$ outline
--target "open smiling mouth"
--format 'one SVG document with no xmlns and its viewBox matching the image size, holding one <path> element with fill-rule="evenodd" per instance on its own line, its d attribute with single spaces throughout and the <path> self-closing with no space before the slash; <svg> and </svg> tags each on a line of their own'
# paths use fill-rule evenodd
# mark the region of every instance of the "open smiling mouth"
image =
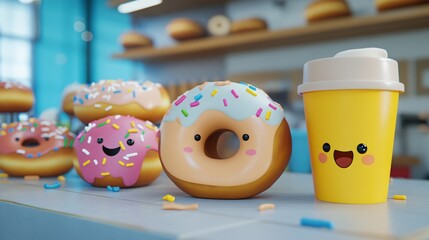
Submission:
<svg viewBox="0 0 429 240">
<path fill-rule="evenodd" d="M 334 158 L 335 162 L 338 166 L 342 168 L 346 168 L 350 166 L 352 164 L 353 160 L 353 151 L 346 151 L 346 152 L 335 150 L 334 153 Z"/>
<path fill-rule="evenodd" d="M 120 151 L 120 147 L 115 148 L 111 149 L 106 147 L 103 145 L 102 148 L 104 153 L 109 156 L 114 156 Z"/>
</svg>

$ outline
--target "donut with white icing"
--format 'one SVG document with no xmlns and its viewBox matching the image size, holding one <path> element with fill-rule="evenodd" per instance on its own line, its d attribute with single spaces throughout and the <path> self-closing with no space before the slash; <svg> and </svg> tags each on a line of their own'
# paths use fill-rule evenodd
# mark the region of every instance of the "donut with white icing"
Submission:
<svg viewBox="0 0 429 240">
<path fill-rule="evenodd" d="M 170 99 L 168 94 L 164 87 L 159 84 L 148 81 L 144 82 L 115 80 L 102 80 L 97 83 L 93 83 L 88 87 L 81 89 L 76 95 L 74 99 L 74 112 L 78 119 L 85 123 L 91 122 L 100 118 L 112 115 L 130 115 L 143 120 L 147 120 L 156 123 L 160 121 L 170 105 Z"/>
<path fill-rule="evenodd" d="M 158 128 L 149 121 L 145 121 L 129 116 L 109 116 L 89 123 L 81 133 L 77 137 L 74 145 L 78 158 L 74 165 L 79 175 L 87 182 L 95 186 L 102 187 L 110 186 L 129 187 L 144 186 L 155 180 L 160 174 L 162 169 L 158 153 Z"/>
<path fill-rule="evenodd" d="M 30 110 L 33 106 L 34 102 L 34 95 L 32 89 L 25 86 L 20 83 L 14 82 L 0 82 L 0 112 L 26 112 Z"/>
<path fill-rule="evenodd" d="M 291 152 L 291 140 L 290 131 L 281 106 L 270 99 L 264 91 L 246 83 L 226 82 L 208 82 L 196 87 L 180 96 L 173 102 L 169 111 L 164 117 L 160 129 L 160 157 L 164 170 L 170 179 L 183 191 L 195 197 L 208 198 L 235 199 L 252 197 L 268 189 L 280 176 L 285 169 L 289 160 Z M 220 136 L 226 132 L 231 132 L 239 138 L 240 147 L 232 157 L 222 158 L 217 148 Z"/>
<path fill-rule="evenodd" d="M 37 175 L 41 177 L 46 177 L 57 176 L 67 172 L 73 167 L 73 160 L 77 158 L 73 149 L 74 135 L 68 131 L 66 127 L 57 127 L 54 122 L 31 118 L 27 121 L 23 122 L 16 122 L 8 124 L 2 124 L 0 130 L 0 169 L 12 176 L 16 176 Z"/>
</svg>

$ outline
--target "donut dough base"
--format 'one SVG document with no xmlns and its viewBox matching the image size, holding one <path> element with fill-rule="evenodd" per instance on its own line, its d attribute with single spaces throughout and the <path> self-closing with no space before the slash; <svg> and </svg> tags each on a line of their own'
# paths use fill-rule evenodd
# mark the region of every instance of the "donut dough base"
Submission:
<svg viewBox="0 0 429 240">
<path fill-rule="evenodd" d="M 268 189 L 281 175 L 284 171 L 288 163 L 291 152 L 291 139 L 289 126 L 285 120 L 283 120 L 275 133 L 271 164 L 265 173 L 258 179 L 252 182 L 246 184 L 234 186 L 216 186 L 206 185 L 185 181 L 176 177 L 168 171 L 163 162 L 162 162 L 164 170 L 170 179 L 183 191 L 195 197 L 201 198 L 224 199 L 239 199 L 252 197 Z M 160 153 L 162 146 L 160 143 Z"/>
<path fill-rule="evenodd" d="M 14 89 L 0 89 L 0 112 L 25 112 L 29 111 L 32 107 L 34 102 L 34 97 L 32 93 L 33 92 L 12 88 Z"/>
<path fill-rule="evenodd" d="M 51 177 L 60 175 L 65 173 L 69 171 L 73 166 L 73 161 L 77 161 L 75 152 L 73 148 L 61 148 L 57 151 L 53 150 L 46 154 L 40 157 L 34 158 L 29 158 L 25 157 L 20 154 L 15 153 L 0 155 L 0 169 L 12 176 L 16 176 L 20 177 L 28 175 L 37 175 L 41 177 Z"/>
</svg>

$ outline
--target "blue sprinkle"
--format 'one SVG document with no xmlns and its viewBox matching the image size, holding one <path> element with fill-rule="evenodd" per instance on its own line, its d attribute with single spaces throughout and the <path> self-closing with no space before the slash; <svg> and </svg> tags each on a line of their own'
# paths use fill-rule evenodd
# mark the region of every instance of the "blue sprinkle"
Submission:
<svg viewBox="0 0 429 240">
<path fill-rule="evenodd" d="M 121 93 L 121 90 L 116 90 L 112 92 L 115 94 Z"/>
<path fill-rule="evenodd" d="M 133 98 L 137 97 L 136 96 L 135 91 L 134 89 L 132 93 L 133 93 Z"/>
<path fill-rule="evenodd" d="M 247 86 L 248 86 L 248 84 L 244 82 L 240 82 L 240 84 Z"/>
<path fill-rule="evenodd" d="M 85 97 L 88 101 L 89 97 L 89 94 L 87 93 L 86 95 L 85 93 Z"/>
<path fill-rule="evenodd" d="M 84 102 L 81 98 L 78 99 L 80 103 L 81 104 L 85 103 Z"/>
<path fill-rule="evenodd" d="M 194 96 L 195 101 L 199 101 L 203 96 L 202 94 L 197 94 L 199 95 Z"/>
<path fill-rule="evenodd" d="M 113 191 L 113 188 L 109 185 L 106 187 L 107 191 Z"/>
<path fill-rule="evenodd" d="M 255 87 L 251 85 L 249 85 L 250 86 L 248 87 L 254 91 L 256 91 L 256 87 Z"/>
<path fill-rule="evenodd" d="M 41 152 L 38 152 L 37 155 L 37 157 L 41 157 Z"/>
<path fill-rule="evenodd" d="M 302 218 L 301 221 L 301 225 L 304 226 L 312 227 L 321 228 L 333 229 L 333 224 L 329 221 L 316 219 L 306 218 Z"/>
<path fill-rule="evenodd" d="M 61 187 L 61 183 L 60 182 L 56 182 L 52 184 L 45 184 L 43 185 L 45 189 L 55 189 Z"/>
<path fill-rule="evenodd" d="M 14 131 L 16 129 L 12 128 L 11 128 L 7 131 L 10 133 Z"/>
<path fill-rule="evenodd" d="M 74 96 L 73 98 L 73 102 L 76 102 L 77 98 L 77 96 Z"/>
<path fill-rule="evenodd" d="M 118 186 L 116 186 L 112 188 L 113 192 L 119 192 L 120 191 L 120 187 Z"/>
<path fill-rule="evenodd" d="M 29 154 L 28 153 L 27 158 L 33 158 L 33 154 Z"/>
<path fill-rule="evenodd" d="M 103 93 L 105 90 L 105 86 L 103 86 L 101 90 Z"/>
<path fill-rule="evenodd" d="M 56 147 L 52 150 L 57 151 L 60 149 L 57 147 Z"/>
</svg>

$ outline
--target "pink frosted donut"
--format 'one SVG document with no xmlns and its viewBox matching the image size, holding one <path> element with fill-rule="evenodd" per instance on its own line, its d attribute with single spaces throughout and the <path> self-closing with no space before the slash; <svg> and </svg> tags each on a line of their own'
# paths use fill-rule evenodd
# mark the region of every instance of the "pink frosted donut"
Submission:
<svg viewBox="0 0 429 240">
<path fill-rule="evenodd" d="M 53 122 L 31 118 L 27 121 L 23 122 L 16 122 L 9 124 L 3 123 L 0 128 L 0 169 L 13 176 L 37 175 L 43 177 L 57 176 L 70 170 L 73 166 L 73 160 L 77 158 L 73 149 L 74 135 L 68 131 L 66 127 L 59 127 Z"/>
<path fill-rule="evenodd" d="M 129 187 L 142 186 L 150 183 L 158 177 L 162 170 L 158 153 L 158 128 L 149 121 L 143 121 L 133 117 L 116 115 L 117 116 L 109 116 L 89 123 L 81 133 L 76 138 L 74 146 L 78 157 L 78 161 L 74 163 L 76 169 L 79 175 L 87 182 L 95 186 L 102 187 L 110 186 Z"/>
<path fill-rule="evenodd" d="M 83 122 L 88 123 L 103 117 L 114 115 L 130 115 L 143 120 L 147 120 L 156 123 L 160 121 L 170 105 L 170 99 L 168 93 L 162 85 L 148 81 L 144 82 L 115 80 L 102 80 L 97 83 L 93 83 L 89 86 L 79 90 L 74 98 L 74 105 L 73 110 L 77 118 Z"/>
</svg>

